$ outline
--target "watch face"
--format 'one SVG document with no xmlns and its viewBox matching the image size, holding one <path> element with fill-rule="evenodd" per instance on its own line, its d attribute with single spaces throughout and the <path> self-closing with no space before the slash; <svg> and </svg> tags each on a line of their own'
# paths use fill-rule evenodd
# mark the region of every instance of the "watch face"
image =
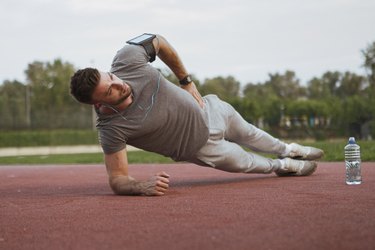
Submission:
<svg viewBox="0 0 375 250">
<path fill-rule="evenodd" d="M 187 76 L 186 81 L 188 83 L 192 82 L 192 80 L 190 76 Z"/>
</svg>

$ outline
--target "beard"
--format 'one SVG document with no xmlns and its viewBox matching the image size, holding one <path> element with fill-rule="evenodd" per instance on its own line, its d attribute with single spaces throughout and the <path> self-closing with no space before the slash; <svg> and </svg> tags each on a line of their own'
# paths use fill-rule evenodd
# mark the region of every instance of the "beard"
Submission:
<svg viewBox="0 0 375 250">
<path fill-rule="evenodd" d="M 128 97 L 132 95 L 132 90 L 129 84 L 128 86 L 127 84 L 128 88 L 128 92 L 124 93 L 124 95 L 120 97 L 117 101 L 115 101 L 112 105 L 116 106 L 119 105 L 125 101 Z"/>
</svg>

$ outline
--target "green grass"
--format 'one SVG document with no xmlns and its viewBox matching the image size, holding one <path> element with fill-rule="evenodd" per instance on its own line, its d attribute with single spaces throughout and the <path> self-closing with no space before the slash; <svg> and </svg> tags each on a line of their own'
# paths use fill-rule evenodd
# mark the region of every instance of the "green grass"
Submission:
<svg viewBox="0 0 375 250">
<path fill-rule="evenodd" d="M 0 157 L 0 165 L 9 164 L 103 164 L 103 157 L 102 153 L 95 153 L 93 154 L 79 154 L 59 155 L 37 156 L 9 157 Z M 346 144 L 346 140 L 337 140 L 339 141 L 309 142 L 298 142 L 303 144 L 320 148 L 325 151 L 325 155 L 322 161 L 344 161 L 344 147 Z M 153 153 L 142 151 L 132 151 L 128 153 L 128 160 L 130 164 L 139 163 L 172 163 L 173 161 L 166 157 Z M 359 141 L 358 143 L 361 147 L 361 151 L 362 161 L 375 161 L 375 141 Z M 271 157 L 276 157 L 272 155 L 263 154 L 264 156 Z"/>
<path fill-rule="evenodd" d="M 339 140 L 341 141 L 336 141 L 332 142 L 322 141 L 311 143 L 304 143 L 304 145 L 308 145 L 323 149 L 325 153 L 325 155 L 323 159 L 323 161 L 344 161 L 344 148 L 348 141 L 344 140 Z M 359 141 L 357 143 L 360 145 L 361 149 L 361 157 L 362 161 L 375 161 L 375 141 Z"/>
<path fill-rule="evenodd" d="M 16 164 L 104 164 L 103 155 L 102 153 L 90 153 L 88 154 L 50 155 L 42 156 L 31 156 L 9 157 L 0 157 L 0 165 L 11 164 L 9 165 Z M 173 161 L 168 158 L 154 153 L 142 151 L 132 151 L 128 153 L 128 160 L 130 164 L 139 163 L 172 163 Z"/>
<path fill-rule="evenodd" d="M 33 130 L 11 131 L 0 131 L 0 147 L 17 147 L 40 146 L 49 146 L 72 145 L 90 145 L 98 143 L 98 135 L 97 131 L 91 130 L 77 130 L 61 129 L 59 130 Z"/>
</svg>

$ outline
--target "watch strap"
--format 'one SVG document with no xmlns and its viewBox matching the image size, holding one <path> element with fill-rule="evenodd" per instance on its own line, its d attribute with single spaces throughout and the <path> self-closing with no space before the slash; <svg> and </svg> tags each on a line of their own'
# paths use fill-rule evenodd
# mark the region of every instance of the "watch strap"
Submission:
<svg viewBox="0 0 375 250">
<path fill-rule="evenodd" d="M 187 85 L 192 82 L 191 76 L 189 75 L 186 76 L 178 82 L 182 85 Z"/>
</svg>

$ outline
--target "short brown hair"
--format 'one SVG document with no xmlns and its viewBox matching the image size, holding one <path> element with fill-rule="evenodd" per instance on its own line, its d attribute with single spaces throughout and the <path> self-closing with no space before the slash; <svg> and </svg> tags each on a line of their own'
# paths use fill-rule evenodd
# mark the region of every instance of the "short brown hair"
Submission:
<svg viewBox="0 0 375 250">
<path fill-rule="evenodd" d="M 92 96 L 94 91 L 100 80 L 100 74 L 98 70 L 94 68 L 86 68 L 84 69 L 78 70 L 71 78 L 70 88 L 70 92 L 74 97 L 77 101 L 88 104 L 92 104 Z"/>
</svg>

